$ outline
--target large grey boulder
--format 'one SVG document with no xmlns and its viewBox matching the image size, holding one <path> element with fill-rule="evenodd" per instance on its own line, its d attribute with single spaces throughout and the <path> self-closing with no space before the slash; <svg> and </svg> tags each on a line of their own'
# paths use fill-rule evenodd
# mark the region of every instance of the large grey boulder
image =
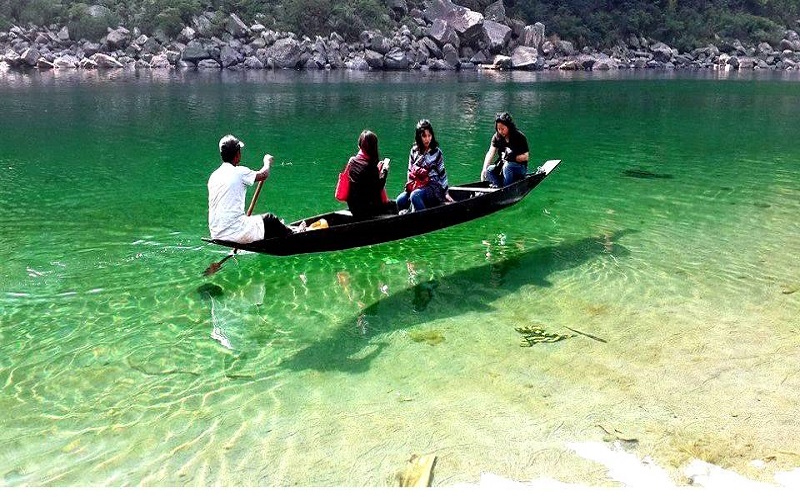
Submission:
<svg viewBox="0 0 800 500">
<path fill-rule="evenodd" d="M 146 41 L 141 46 L 143 53 L 154 54 L 159 53 L 162 49 L 161 45 L 154 37 L 146 38 Z M 143 37 L 146 35 L 142 35 Z"/>
<path fill-rule="evenodd" d="M 302 49 L 299 42 L 293 38 L 280 38 L 266 50 L 267 58 L 272 60 L 273 66 L 279 68 L 296 68 L 301 61 Z"/>
<path fill-rule="evenodd" d="M 53 62 L 55 68 L 68 68 L 70 69 L 78 67 L 80 62 L 76 56 L 70 55 L 64 55 L 56 58 Z"/>
<path fill-rule="evenodd" d="M 20 62 L 29 67 L 35 67 L 40 57 L 40 53 L 36 48 L 32 47 L 25 50 L 20 56 Z"/>
<path fill-rule="evenodd" d="M 212 24 L 211 20 L 205 14 L 193 17 L 192 22 L 192 27 L 198 36 L 203 37 L 210 37 L 212 34 Z"/>
<path fill-rule="evenodd" d="M 114 58 L 106 54 L 98 53 L 93 55 L 90 59 L 94 61 L 98 68 L 120 68 L 124 65 Z"/>
<path fill-rule="evenodd" d="M 364 58 L 371 69 L 382 69 L 384 64 L 384 55 L 377 52 L 369 49 L 364 50 Z"/>
<path fill-rule="evenodd" d="M 101 45 L 95 42 L 87 41 L 82 45 L 82 49 L 86 57 L 93 55 L 101 50 Z"/>
<path fill-rule="evenodd" d="M 595 71 L 602 71 L 615 70 L 619 68 L 619 64 L 612 58 L 607 56 L 604 54 L 600 54 L 600 55 L 595 62 L 592 68 Z"/>
<path fill-rule="evenodd" d="M 445 21 L 441 19 L 435 19 L 427 31 L 427 37 L 435 41 L 439 47 L 443 47 L 445 44 L 449 43 L 457 47 L 459 46 L 459 37 L 455 30 Z"/>
<path fill-rule="evenodd" d="M 487 64 L 490 60 L 490 56 L 486 50 L 480 50 L 473 55 L 470 59 L 471 63 L 480 65 Z"/>
<path fill-rule="evenodd" d="M 391 41 L 382 35 L 383 34 L 378 33 L 371 39 L 370 43 L 367 47 L 375 51 L 385 55 L 392 49 Z"/>
<path fill-rule="evenodd" d="M 650 49 L 653 54 L 653 58 L 657 61 L 666 63 L 672 60 L 673 56 L 673 49 L 663 42 L 659 42 L 652 45 Z"/>
<path fill-rule="evenodd" d="M 442 54 L 441 50 L 435 41 L 428 37 L 425 37 L 419 40 L 420 47 L 424 47 L 430 55 L 436 58 L 442 58 Z"/>
<path fill-rule="evenodd" d="M 171 67 L 171 63 L 166 54 L 158 54 L 153 56 L 149 63 L 152 68 L 166 68 Z"/>
<path fill-rule="evenodd" d="M 493 60 L 492 65 L 497 69 L 507 70 L 512 68 L 513 64 L 512 63 L 511 57 L 503 55 L 496 55 Z"/>
<path fill-rule="evenodd" d="M 317 59 L 321 61 L 323 65 L 327 63 L 328 59 L 329 48 L 325 40 L 321 37 L 317 36 L 312 46 L 313 54 L 318 55 Z"/>
<path fill-rule="evenodd" d="M 484 12 L 484 21 L 494 21 L 500 23 L 506 23 L 506 13 L 504 5 L 503 0 L 499 0 L 487 6 Z"/>
<path fill-rule="evenodd" d="M 545 28 L 544 24 L 538 22 L 533 25 L 524 26 L 522 34 L 520 37 L 520 45 L 537 48 L 538 49 L 545 39 Z"/>
<path fill-rule="evenodd" d="M 750 57 L 739 57 L 739 64 L 738 69 L 743 70 L 753 70 L 757 65 L 757 59 Z"/>
<path fill-rule="evenodd" d="M 53 69 L 54 67 L 53 63 L 48 60 L 44 58 L 40 58 L 38 59 L 36 67 L 43 70 L 49 69 Z"/>
<path fill-rule="evenodd" d="M 409 62 L 408 57 L 405 51 L 398 47 L 394 47 L 384 56 L 384 68 L 390 70 L 405 70 L 409 68 Z"/>
<path fill-rule="evenodd" d="M 109 49 L 112 50 L 125 49 L 127 45 L 130 40 L 130 31 L 123 27 L 120 27 L 111 31 L 110 31 L 106 37 L 106 43 Z"/>
<path fill-rule="evenodd" d="M 236 38 L 244 37 L 250 34 L 250 29 L 237 15 L 232 13 L 228 18 L 225 25 L 226 31 Z"/>
<path fill-rule="evenodd" d="M 483 34 L 483 38 L 489 51 L 494 54 L 501 52 L 505 47 L 511 38 L 512 32 L 511 28 L 503 24 L 489 20 L 485 20 L 482 26 Z"/>
<path fill-rule="evenodd" d="M 765 42 L 762 42 L 758 44 L 757 49 L 758 54 L 765 56 L 771 55 L 774 52 L 772 47 L 769 43 Z"/>
<path fill-rule="evenodd" d="M 796 40 L 789 38 L 785 38 L 780 41 L 779 47 L 781 51 L 785 50 L 800 51 L 800 40 Z M 790 32 L 793 33 L 795 32 Z"/>
<path fill-rule="evenodd" d="M 559 40 L 554 44 L 555 46 L 556 52 L 562 55 L 567 56 L 571 56 L 576 54 L 576 50 L 571 42 L 563 40 Z"/>
<path fill-rule="evenodd" d="M 220 52 L 220 64 L 223 68 L 227 68 L 238 64 L 244 61 L 244 56 L 239 52 L 231 46 L 226 44 L 221 47 Z"/>
<path fill-rule="evenodd" d="M 456 32 L 463 41 L 469 44 L 480 36 L 481 32 L 481 26 L 484 21 L 484 16 L 467 8 L 455 4 L 449 0 L 430 0 L 427 7 L 424 12 L 425 18 L 431 22 L 437 19 L 441 19 L 447 22 Z"/>
<path fill-rule="evenodd" d="M 442 50 L 443 55 L 443 59 L 446 63 L 454 68 L 458 68 L 459 64 L 459 57 L 457 48 L 450 44 L 446 44 Z"/>
<path fill-rule="evenodd" d="M 12 49 L 7 49 L 2 59 L 11 67 L 15 67 L 21 64 L 21 61 L 19 53 Z"/>
<path fill-rule="evenodd" d="M 370 67 L 366 60 L 363 57 L 357 56 L 350 60 L 345 63 L 345 68 L 350 70 L 359 71 L 369 71 Z"/>
<path fill-rule="evenodd" d="M 199 69 L 220 69 L 220 65 L 219 62 L 213 59 L 203 59 L 196 64 Z"/>
<path fill-rule="evenodd" d="M 390 51 L 392 47 L 391 42 L 378 31 L 376 30 L 365 30 L 360 35 L 360 40 L 364 47 L 364 48 L 369 49 L 384 55 Z"/>
<path fill-rule="evenodd" d="M 524 70 L 538 70 L 543 68 L 543 62 L 538 55 L 538 50 L 534 47 L 522 46 L 518 46 L 511 55 L 512 68 Z"/>
<path fill-rule="evenodd" d="M 254 56 L 250 56 L 245 59 L 243 64 L 245 68 L 252 69 L 263 69 L 264 65 L 258 57 Z"/>
<path fill-rule="evenodd" d="M 428 61 L 428 69 L 435 71 L 453 71 L 457 69 L 456 66 L 452 65 L 446 61 L 439 59 L 432 59 Z"/>
<path fill-rule="evenodd" d="M 181 56 L 182 60 L 196 64 L 199 61 L 212 58 L 211 54 L 208 47 L 198 40 L 191 40 L 186 46 Z"/>
<path fill-rule="evenodd" d="M 65 43 L 70 41 L 70 35 L 67 26 L 63 26 L 59 31 L 57 35 L 58 38 L 61 43 Z"/>
<path fill-rule="evenodd" d="M 194 40 L 198 33 L 190 26 L 185 26 L 177 36 L 177 40 L 182 43 L 188 43 L 193 40 Z"/>
</svg>

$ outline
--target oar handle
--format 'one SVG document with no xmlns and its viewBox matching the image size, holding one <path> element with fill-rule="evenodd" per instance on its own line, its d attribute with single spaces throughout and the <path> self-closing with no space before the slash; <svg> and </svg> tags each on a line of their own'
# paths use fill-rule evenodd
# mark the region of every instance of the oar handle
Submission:
<svg viewBox="0 0 800 500">
<path fill-rule="evenodd" d="M 261 180 L 258 184 L 254 193 L 247 211 L 247 216 L 251 215 L 253 211 L 262 188 L 265 180 Z M 220 264 L 237 253 L 239 249 L 235 248 L 232 253 L 227 256 Z"/>
<path fill-rule="evenodd" d="M 256 203 L 259 196 L 265 180 L 261 180 L 258 184 L 255 191 L 247 212 L 247 216 L 251 215 L 254 209 Z"/>
</svg>

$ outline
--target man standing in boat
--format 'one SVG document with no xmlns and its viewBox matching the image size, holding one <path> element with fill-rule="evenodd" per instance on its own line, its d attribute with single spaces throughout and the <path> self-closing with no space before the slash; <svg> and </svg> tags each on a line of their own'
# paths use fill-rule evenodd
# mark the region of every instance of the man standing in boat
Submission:
<svg viewBox="0 0 800 500">
<path fill-rule="evenodd" d="M 223 162 L 210 176 L 208 182 L 208 222 L 211 238 L 215 239 L 240 243 L 250 243 L 262 239 L 291 234 L 293 230 L 272 214 L 250 215 L 256 198 L 264 181 L 269 177 L 273 159 L 268 153 L 264 155 L 262 169 L 256 171 L 239 164 L 244 143 L 232 135 L 225 135 L 219 142 L 219 151 Z M 247 188 L 257 182 L 259 184 L 248 212 L 245 214 L 245 200 Z"/>
</svg>

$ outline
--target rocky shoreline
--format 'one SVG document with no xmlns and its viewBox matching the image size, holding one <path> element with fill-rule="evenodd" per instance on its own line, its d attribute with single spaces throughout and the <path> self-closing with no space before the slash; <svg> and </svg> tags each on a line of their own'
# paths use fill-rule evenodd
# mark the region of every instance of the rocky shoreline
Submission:
<svg viewBox="0 0 800 500">
<path fill-rule="evenodd" d="M 683 53 L 662 42 L 633 36 L 605 50 L 578 49 L 571 42 L 546 36 L 543 23 L 527 24 L 507 17 L 501 0 L 479 13 L 445 0 L 432 1 L 424 10 L 407 8 L 406 0 L 393 0 L 389 3 L 395 18 L 412 18 L 412 26 L 404 24 L 385 34 L 375 30 L 362 31 L 359 42 L 348 43 L 336 33 L 323 37 L 298 37 L 295 33 L 273 31 L 258 23 L 247 24 L 234 13 L 228 16 L 222 36 L 212 34 L 211 13 L 199 15 L 173 39 L 161 32 L 146 34 L 136 28 L 109 28 L 107 35 L 99 41 L 73 40 L 66 26 L 14 26 L 7 32 L 0 32 L 0 70 L 130 68 L 194 68 L 224 70 L 261 69 L 282 69 L 418 70 L 461 71 L 481 68 L 536 71 L 549 70 L 588 71 L 649 68 L 654 69 L 776 70 L 800 70 L 800 37 L 796 31 L 787 29 L 778 47 L 762 42 L 754 46 L 745 46 L 737 40 L 697 48 Z"/>
</svg>

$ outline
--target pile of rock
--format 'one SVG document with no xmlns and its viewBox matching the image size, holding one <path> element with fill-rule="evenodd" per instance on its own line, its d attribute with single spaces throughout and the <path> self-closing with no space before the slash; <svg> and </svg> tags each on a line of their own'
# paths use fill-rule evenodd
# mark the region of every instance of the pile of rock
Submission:
<svg viewBox="0 0 800 500">
<path fill-rule="evenodd" d="M 247 25 L 234 13 L 228 17 L 224 35 L 214 37 L 210 13 L 197 16 L 172 40 L 161 32 L 148 35 L 135 28 L 109 29 L 107 35 L 98 42 L 84 40 L 72 41 L 67 27 L 14 27 L 7 32 L 0 32 L 0 66 L 16 68 L 130 68 L 297 69 L 406 70 L 467 70 L 477 68 L 517 70 L 603 70 L 649 68 L 683 68 L 732 70 L 755 69 L 800 69 L 800 38 L 795 31 L 787 31 L 778 48 L 763 42 L 754 47 L 745 47 L 738 41 L 705 47 L 682 53 L 661 42 L 635 37 L 602 51 L 575 48 L 571 42 L 545 36 L 545 27 L 541 22 L 530 25 L 507 17 L 502 0 L 496 2 L 480 13 L 455 4 L 450 0 L 429 0 L 424 10 L 407 8 L 406 0 L 391 0 L 389 4 L 396 18 L 411 18 L 413 26 L 401 25 L 388 35 L 374 30 L 363 31 L 358 42 L 348 43 L 336 33 L 323 37 L 298 37 L 294 33 L 273 31 L 258 23 Z"/>
</svg>

